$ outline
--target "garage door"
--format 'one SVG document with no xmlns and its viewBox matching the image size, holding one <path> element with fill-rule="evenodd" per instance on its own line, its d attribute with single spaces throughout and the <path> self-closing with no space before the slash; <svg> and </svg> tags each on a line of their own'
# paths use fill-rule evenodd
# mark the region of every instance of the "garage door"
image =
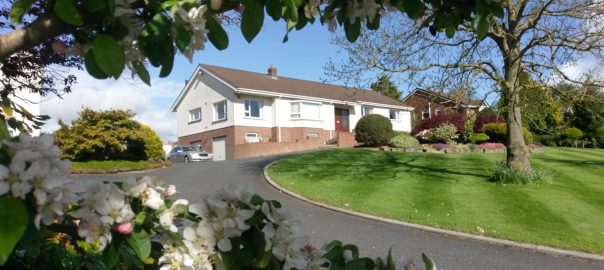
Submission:
<svg viewBox="0 0 604 270">
<path fill-rule="evenodd" d="M 226 158 L 226 137 L 220 137 L 218 138 L 214 138 L 213 141 L 212 149 L 213 153 L 213 160 L 217 161 L 218 160 L 225 160 Z"/>
</svg>

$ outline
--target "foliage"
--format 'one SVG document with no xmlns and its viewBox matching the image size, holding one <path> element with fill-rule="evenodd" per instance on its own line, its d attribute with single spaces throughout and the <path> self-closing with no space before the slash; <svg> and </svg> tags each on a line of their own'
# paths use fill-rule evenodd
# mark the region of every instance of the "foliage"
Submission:
<svg viewBox="0 0 604 270">
<path fill-rule="evenodd" d="M 394 134 L 392 129 L 392 125 L 391 121 L 387 118 L 381 115 L 375 114 L 369 114 L 362 117 L 357 123 L 355 130 L 355 140 L 360 143 L 364 144 L 366 146 L 380 146 L 387 145 Z"/>
<path fill-rule="evenodd" d="M 583 89 L 579 89 L 582 91 L 581 95 L 585 95 L 585 97 L 573 103 L 571 112 L 569 114 L 569 119 L 570 125 L 578 128 L 584 132 L 587 137 L 595 137 L 599 126 L 604 125 L 604 92 L 601 91 L 601 88 L 586 87 Z"/>
<path fill-rule="evenodd" d="M 460 113 L 456 112 L 449 112 L 447 113 L 433 116 L 430 118 L 419 121 L 413 128 L 411 132 L 412 135 L 416 135 L 423 130 L 427 130 L 435 128 L 440 126 L 443 124 L 448 123 L 453 124 L 458 132 L 463 133 L 464 131 L 464 121 L 463 117 Z"/>
<path fill-rule="evenodd" d="M 597 129 L 597 140 L 600 145 L 604 145 L 604 124 Z"/>
<path fill-rule="evenodd" d="M 63 157 L 76 161 L 105 160 L 136 160 L 159 159 L 163 158 L 163 150 L 161 141 L 157 135 L 149 128 L 144 126 L 131 118 L 135 115 L 132 111 L 116 110 L 97 111 L 87 108 L 80 112 L 77 119 L 72 120 L 71 127 L 59 120 L 60 129 L 55 132 L 57 142 L 60 146 Z"/>
<path fill-rule="evenodd" d="M 484 124 L 495 123 L 504 123 L 505 119 L 495 112 L 489 112 L 491 111 L 487 112 L 482 112 L 478 114 L 476 119 L 473 125 L 473 128 L 474 132 L 482 132 Z"/>
<path fill-rule="evenodd" d="M 383 75 L 379 77 L 378 77 L 376 82 L 372 83 L 370 87 L 373 91 L 377 92 L 396 100 L 400 100 L 401 96 L 401 91 L 400 93 L 396 85 L 391 81 L 391 77 L 388 75 Z"/>
<path fill-rule="evenodd" d="M 494 182 L 500 184 L 520 184 L 537 183 L 550 182 L 552 178 L 551 174 L 544 171 L 534 169 L 530 171 L 526 172 L 520 172 L 512 169 L 507 166 L 505 162 L 498 162 L 495 166 L 491 171 L 491 176 L 488 181 Z"/>
<path fill-rule="evenodd" d="M 483 133 L 474 133 L 471 138 L 471 142 L 474 144 L 478 144 L 486 142 L 490 140 L 490 138 L 487 134 Z"/>
<path fill-rule="evenodd" d="M 572 140 L 578 140 L 582 138 L 583 138 L 583 132 L 579 129 L 575 127 L 572 127 L 564 129 L 563 133 L 565 138 Z"/>
<path fill-rule="evenodd" d="M 489 123 L 482 126 L 482 132 L 489 136 L 491 142 L 503 143 L 507 142 L 507 128 L 505 123 Z M 530 145 L 533 141 L 533 136 L 531 132 L 527 128 L 523 127 L 522 129 L 523 139 L 526 145 Z"/>
<path fill-rule="evenodd" d="M 541 143 L 542 144 L 548 146 L 558 146 L 559 136 L 552 134 L 544 134 L 542 135 L 536 135 L 534 136 L 534 140 Z"/>
<path fill-rule="evenodd" d="M 439 150 L 437 151 L 442 151 L 442 150 L 450 147 L 450 145 L 446 143 L 435 143 L 430 146 L 434 149 Z"/>
<path fill-rule="evenodd" d="M 419 146 L 419 141 L 414 137 L 408 134 L 399 134 L 394 137 L 390 140 L 390 144 L 392 147 L 401 148 L 407 148 Z"/>
<path fill-rule="evenodd" d="M 406 267 L 404 263 L 397 265 L 389 259 L 383 264 L 384 260 L 359 257 L 358 247 L 334 241 L 320 248 L 313 247 L 309 242 L 309 238 L 299 232 L 297 223 L 279 202 L 265 199 L 244 189 L 234 187 L 219 190 L 215 193 L 202 199 L 200 204 L 189 204 L 188 200 L 171 198 L 177 191 L 174 185 L 164 185 L 159 179 L 148 177 L 129 178 L 121 182 L 77 182 L 69 177 L 67 169 L 69 162 L 62 161 L 50 134 L 36 139 L 24 134 L 4 145 L 2 151 L 8 154 L 0 166 L 3 171 L 0 181 L 0 216 L 4 218 L 0 230 L 3 240 L 0 246 L 0 264 L 18 268 L 30 268 L 43 262 L 49 267 L 73 269 L 112 269 L 116 267 L 127 269 L 166 269 L 177 264 L 184 269 L 238 269 L 242 268 L 265 269 L 314 269 L 326 265 L 336 269 L 379 269 L 383 270 Z M 425 265 L 434 270 L 433 262 L 424 255 Z M 20 188 L 6 188 L 16 184 Z"/>
<path fill-rule="evenodd" d="M 522 73 L 520 81 L 521 87 L 519 91 L 520 99 L 520 103 L 522 114 L 522 121 L 529 130 L 542 134 L 546 134 L 551 133 L 562 124 L 563 116 L 561 103 L 553 97 L 549 88 L 545 86 L 538 84 L 525 73 Z M 506 108 L 502 108 L 502 112 L 506 112 Z"/>
<path fill-rule="evenodd" d="M 460 137 L 459 138 L 459 142 L 464 143 L 472 142 L 471 141 L 471 139 L 474 133 L 473 130 L 473 126 L 474 122 L 472 118 L 468 119 L 464 122 L 464 130 Z"/>
<path fill-rule="evenodd" d="M 163 168 L 171 166 L 171 162 L 168 160 L 162 160 L 150 161 L 146 160 L 142 161 L 114 160 L 106 160 L 102 161 L 71 162 L 70 172 L 73 174 L 111 174 L 124 172 L 139 171 L 152 169 Z"/>
<path fill-rule="evenodd" d="M 435 128 L 431 131 L 429 136 L 429 140 L 433 142 L 438 142 L 452 144 L 457 137 L 457 130 L 455 126 L 453 124 L 449 123 L 445 123 Z"/>
</svg>

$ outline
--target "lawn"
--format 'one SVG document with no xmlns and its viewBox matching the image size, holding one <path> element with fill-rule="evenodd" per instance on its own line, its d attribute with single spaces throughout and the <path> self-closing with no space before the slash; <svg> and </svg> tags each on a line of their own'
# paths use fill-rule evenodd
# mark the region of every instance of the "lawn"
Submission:
<svg viewBox="0 0 604 270">
<path fill-rule="evenodd" d="M 590 149 L 546 148 L 543 153 L 532 154 L 532 164 L 536 168 L 553 173 L 552 182 L 547 184 L 509 185 L 498 185 L 487 181 L 490 169 L 496 162 L 505 159 L 505 154 L 453 154 L 382 152 L 360 149 L 329 150 L 303 154 L 283 159 L 269 168 L 271 178 L 284 187 L 309 198 L 336 206 L 398 220 L 453 230 L 524 242 L 596 253 L 604 253 L 604 150 Z"/>
<path fill-rule="evenodd" d="M 71 162 L 70 172 L 76 174 L 104 174 L 124 172 L 145 170 L 170 166 L 170 162 L 161 161 L 136 161 L 114 160 L 109 160 L 105 161 L 99 161 L 77 162 Z"/>
</svg>

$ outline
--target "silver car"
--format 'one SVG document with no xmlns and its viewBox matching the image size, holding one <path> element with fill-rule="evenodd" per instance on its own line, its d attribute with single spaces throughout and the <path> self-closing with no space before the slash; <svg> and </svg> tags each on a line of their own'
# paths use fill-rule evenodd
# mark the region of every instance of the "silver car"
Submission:
<svg viewBox="0 0 604 270">
<path fill-rule="evenodd" d="M 213 158 L 213 154 L 209 153 L 205 151 L 200 151 L 194 147 L 182 146 L 178 146 L 173 148 L 168 155 L 168 159 L 173 162 L 183 162 L 187 163 L 195 161 L 211 161 Z"/>
</svg>

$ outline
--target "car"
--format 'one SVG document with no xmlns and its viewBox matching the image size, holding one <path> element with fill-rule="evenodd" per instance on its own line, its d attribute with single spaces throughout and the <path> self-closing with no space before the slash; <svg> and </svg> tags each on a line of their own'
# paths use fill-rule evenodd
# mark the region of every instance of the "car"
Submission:
<svg viewBox="0 0 604 270">
<path fill-rule="evenodd" d="M 213 161 L 213 154 L 202 150 L 198 150 L 197 148 L 189 146 L 178 146 L 173 148 L 168 155 L 168 160 L 175 162 L 183 162 L 187 163 L 197 161 Z"/>
</svg>

